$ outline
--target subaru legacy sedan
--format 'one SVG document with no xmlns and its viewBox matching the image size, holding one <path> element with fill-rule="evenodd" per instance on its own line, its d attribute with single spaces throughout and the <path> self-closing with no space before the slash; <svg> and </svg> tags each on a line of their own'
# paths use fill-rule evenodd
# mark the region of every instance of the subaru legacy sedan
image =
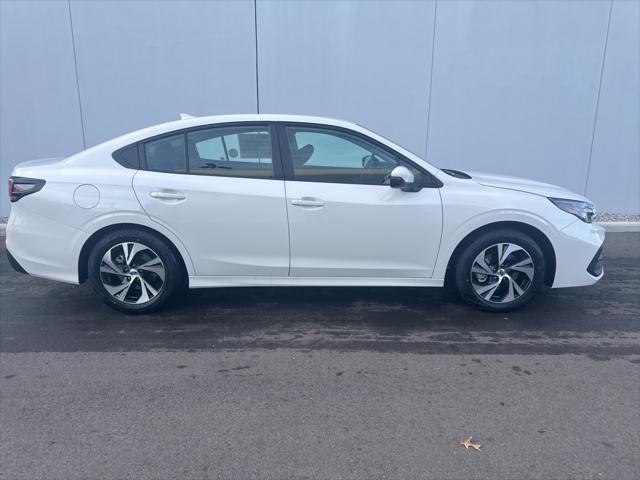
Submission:
<svg viewBox="0 0 640 480">
<path fill-rule="evenodd" d="M 602 277 L 603 228 L 593 221 L 594 207 L 585 197 L 554 185 L 510 177 L 437 168 L 409 151 L 356 124 L 325 118 L 283 115 L 246 115 L 195 117 L 184 115 L 182 119 L 129 133 L 66 158 L 32 161 L 16 165 L 8 184 L 12 207 L 5 240 L 11 266 L 23 273 L 78 285 L 89 280 L 98 295 L 111 307 L 129 313 L 151 312 L 188 288 L 256 286 L 361 286 L 454 287 L 465 301 L 487 311 L 504 311 L 522 306 L 543 289 L 592 285 Z"/>
</svg>

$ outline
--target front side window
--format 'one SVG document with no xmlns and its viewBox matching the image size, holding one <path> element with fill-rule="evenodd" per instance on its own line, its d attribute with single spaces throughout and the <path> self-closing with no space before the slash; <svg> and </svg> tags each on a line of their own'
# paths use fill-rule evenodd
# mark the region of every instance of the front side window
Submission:
<svg viewBox="0 0 640 480">
<path fill-rule="evenodd" d="M 187 150 L 189 169 L 190 173 L 223 176 L 230 176 L 256 178 L 273 178 L 271 137 L 268 126 L 239 126 L 237 127 L 219 127 L 203 130 L 192 131 L 187 133 Z"/>
<path fill-rule="evenodd" d="M 388 185 L 391 171 L 397 166 L 402 165 L 413 171 L 417 182 L 426 183 L 426 175 L 400 158 L 355 135 L 336 130 L 312 127 L 286 126 L 287 140 L 296 180 L 332 183 L 343 183 L 373 185 Z"/>
</svg>

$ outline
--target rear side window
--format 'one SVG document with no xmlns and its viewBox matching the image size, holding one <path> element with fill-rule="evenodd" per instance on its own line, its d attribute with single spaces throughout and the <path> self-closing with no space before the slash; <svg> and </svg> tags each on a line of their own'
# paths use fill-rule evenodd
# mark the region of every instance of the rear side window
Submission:
<svg viewBox="0 0 640 480">
<path fill-rule="evenodd" d="M 273 178 L 271 135 L 268 126 L 237 126 L 235 127 L 218 127 L 202 130 L 187 132 L 187 149 L 189 172 L 196 174 L 256 178 Z"/>
<path fill-rule="evenodd" d="M 203 175 L 273 179 L 274 175 L 270 127 L 263 125 L 256 126 L 239 125 L 235 126 L 224 126 L 192 130 L 146 142 L 143 149 L 146 162 L 146 169 L 152 171 Z"/>
<path fill-rule="evenodd" d="M 185 146 L 185 135 L 183 133 L 144 143 L 144 149 L 147 169 L 155 171 L 179 173 L 187 173 L 187 166 Z"/>
</svg>

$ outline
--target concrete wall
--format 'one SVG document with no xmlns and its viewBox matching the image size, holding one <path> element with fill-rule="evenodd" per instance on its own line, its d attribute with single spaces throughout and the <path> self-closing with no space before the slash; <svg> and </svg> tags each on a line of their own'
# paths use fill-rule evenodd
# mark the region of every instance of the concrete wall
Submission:
<svg viewBox="0 0 640 480">
<path fill-rule="evenodd" d="M 640 2 L 635 0 L 527 1 L 288 2 L 243 0 L 223 2 L 79 1 L 58 0 L 30 2 L 0 0 L 0 214 L 9 213 L 5 182 L 15 163 L 33 158 L 68 155 L 127 131 L 176 118 L 179 113 L 206 114 L 265 112 L 317 114 L 353 120 L 396 141 L 436 165 L 524 176 L 564 185 L 593 199 L 601 211 L 640 213 Z"/>
</svg>

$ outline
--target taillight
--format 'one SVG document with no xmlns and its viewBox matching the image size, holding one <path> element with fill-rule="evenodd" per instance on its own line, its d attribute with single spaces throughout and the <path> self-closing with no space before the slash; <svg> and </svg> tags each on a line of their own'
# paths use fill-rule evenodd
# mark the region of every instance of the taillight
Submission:
<svg viewBox="0 0 640 480">
<path fill-rule="evenodd" d="M 25 196 L 36 192 L 42 189 L 45 184 L 45 180 L 32 178 L 11 176 L 9 179 L 9 196 L 11 202 L 16 202 L 21 198 Z"/>
</svg>

